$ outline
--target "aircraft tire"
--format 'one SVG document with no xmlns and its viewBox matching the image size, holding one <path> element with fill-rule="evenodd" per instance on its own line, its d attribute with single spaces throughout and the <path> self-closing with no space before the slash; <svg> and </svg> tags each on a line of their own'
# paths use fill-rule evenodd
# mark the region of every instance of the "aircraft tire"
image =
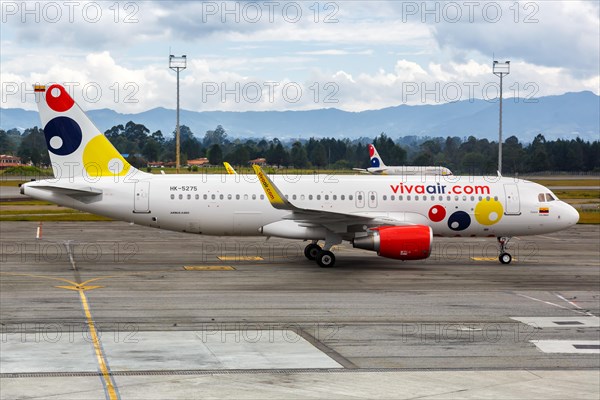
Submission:
<svg viewBox="0 0 600 400">
<path fill-rule="evenodd" d="M 304 254 L 306 258 L 312 261 L 316 260 L 317 256 L 322 249 L 318 244 L 312 243 L 306 246 L 304 250 Z"/>
<path fill-rule="evenodd" d="M 512 256 L 508 253 L 501 253 L 499 256 L 499 261 L 503 264 L 510 264 L 512 260 Z"/>
<path fill-rule="evenodd" d="M 335 264 L 335 257 L 333 253 L 329 251 L 325 250 L 323 250 L 318 253 L 316 260 L 319 266 L 323 268 L 329 268 L 334 266 Z"/>
</svg>

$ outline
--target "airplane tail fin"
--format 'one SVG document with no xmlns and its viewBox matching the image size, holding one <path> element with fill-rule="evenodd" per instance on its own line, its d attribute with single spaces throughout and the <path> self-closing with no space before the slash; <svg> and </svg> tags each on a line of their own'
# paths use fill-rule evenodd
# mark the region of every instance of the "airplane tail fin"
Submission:
<svg viewBox="0 0 600 400">
<path fill-rule="evenodd" d="M 370 144 L 368 146 L 369 150 L 370 160 L 370 167 L 375 168 L 381 167 L 385 167 L 386 166 L 381 158 L 378 153 L 374 145 Z"/>
<path fill-rule="evenodd" d="M 87 177 L 91 178 L 124 176 L 129 173 L 140 172 L 129 164 L 104 135 L 100 132 L 68 93 L 62 85 L 54 84 L 47 88 L 42 85 L 34 85 L 36 99 L 55 178 L 60 179 L 71 179 L 79 177 Z"/>
</svg>

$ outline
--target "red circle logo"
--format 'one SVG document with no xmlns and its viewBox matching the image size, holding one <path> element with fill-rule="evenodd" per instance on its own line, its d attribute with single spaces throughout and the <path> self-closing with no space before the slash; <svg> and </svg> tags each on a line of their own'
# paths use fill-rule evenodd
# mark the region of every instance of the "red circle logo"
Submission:
<svg viewBox="0 0 600 400">
<path fill-rule="evenodd" d="M 62 86 L 56 84 L 51 86 L 50 86 L 46 92 L 46 99 L 47 103 L 51 109 L 57 112 L 64 112 L 70 109 L 74 105 L 74 101 L 71 97 Z"/>
<path fill-rule="evenodd" d="M 432 207 L 431 207 L 428 214 L 430 220 L 434 222 L 438 222 L 442 221 L 445 217 L 446 215 L 446 211 L 444 207 L 440 205 L 436 205 Z"/>
</svg>

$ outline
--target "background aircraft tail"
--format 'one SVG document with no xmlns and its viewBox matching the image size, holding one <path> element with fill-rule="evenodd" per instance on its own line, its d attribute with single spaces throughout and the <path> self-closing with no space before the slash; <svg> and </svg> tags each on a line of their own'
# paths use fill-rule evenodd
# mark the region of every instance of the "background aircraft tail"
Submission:
<svg viewBox="0 0 600 400">
<path fill-rule="evenodd" d="M 130 165 L 101 132 L 96 128 L 92 122 L 70 96 L 63 86 L 55 84 L 47 88 L 41 85 L 34 85 L 36 99 L 55 178 L 60 179 L 70 179 L 81 177 L 95 178 L 113 176 L 124 176 L 131 172 L 140 172 Z"/>
<path fill-rule="evenodd" d="M 386 166 L 379 155 L 374 145 L 370 144 L 368 146 L 369 150 L 370 160 L 370 168 L 386 167 Z"/>
</svg>

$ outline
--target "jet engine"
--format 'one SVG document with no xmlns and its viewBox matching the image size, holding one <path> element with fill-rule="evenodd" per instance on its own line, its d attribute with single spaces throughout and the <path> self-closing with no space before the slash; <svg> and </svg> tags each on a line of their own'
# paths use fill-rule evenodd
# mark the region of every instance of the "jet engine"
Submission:
<svg viewBox="0 0 600 400">
<path fill-rule="evenodd" d="M 432 230 L 429 226 L 421 225 L 408 225 L 406 226 L 391 226 L 375 228 L 369 231 L 367 236 L 355 237 L 353 241 L 353 247 L 363 249 L 376 251 L 379 256 L 395 259 L 406 260 L 416 260 L 428 258 L 431 252 L 431 248 L 433 235 Z"/>
</svg>

